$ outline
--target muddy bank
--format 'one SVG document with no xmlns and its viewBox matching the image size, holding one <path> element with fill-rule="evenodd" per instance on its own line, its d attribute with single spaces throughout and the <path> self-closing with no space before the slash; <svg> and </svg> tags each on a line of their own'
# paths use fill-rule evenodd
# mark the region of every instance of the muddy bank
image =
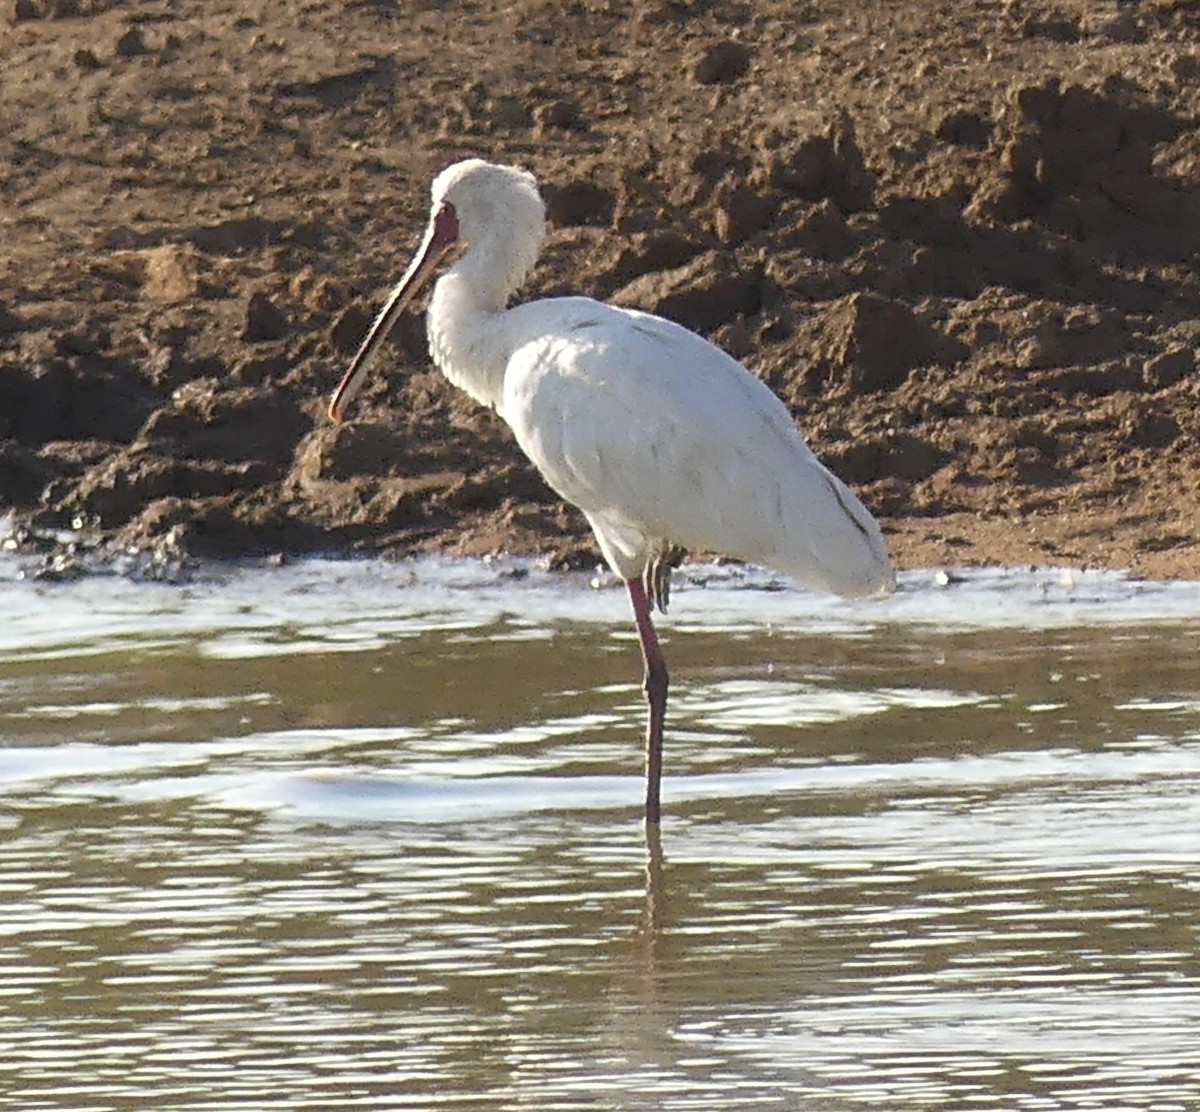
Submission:
<svg viewBox="0 0 1200 1112">
<path fill-rule="evenodd" d="M 542 553 L 563 564 L 596 559 L 581 517 L 544 486 L 499 421 L 450 388 L 430 367 L 419 316 L 396 329 L 391 374 L 378 375 L 344 428 L 326 422 L 323 403 L 422 230 L 431 174 L 467 154 L 523 162 L 543 180 L 554 229 L 527 296 L 582 292 L 672 316 L 732 351 L 784 398 L 816 450 L 880 515 L 901 565 L 1012 563 L 1111 565 L 1159 576 L 1200 576 L 1195 508 L 1200 488 L 1197 250 L 1200 246 L 1200 18 L 1189 4 L 869 4 L 738 2 L 437 3 L 333 5 L 7 0 L 1 89 L 0 500 L 16 547 L 60 559 L 72 544 L 163 568 L 186 557 L 362 550 Z"/>
</svg>

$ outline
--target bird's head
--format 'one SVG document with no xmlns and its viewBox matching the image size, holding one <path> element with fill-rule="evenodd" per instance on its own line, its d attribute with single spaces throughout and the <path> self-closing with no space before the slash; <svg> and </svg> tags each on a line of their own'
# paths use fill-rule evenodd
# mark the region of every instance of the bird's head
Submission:
<svg viewBox="0 0 1200 1112">
<path fill-rule="evenodd" d="M 478 248 L 479 267 L 489 272 L 497 288 L 502 288 L 505 294 L 519 286 L 535 263 L 545 235 L 545 209 L 533 175 L 519 167 L 491 164 L 478 158 L 455 163 L 439 174 L 432 184 L 431 228 L 452 215 L 457 227 L 457 241 L 465 246 Z"/>
<path fill-rule="evenodd" d="M 545 232 L 545 209 L 533 175 L 520 168 L 489 163 L 479 158 L 453 163 L 433 180 L 431 217 L 421 247 L 381 311 L 330 401 L 329 414 L 334 421 L 343 420 L 348 403 L 363 383 L 370 364 L 399 315 L 456 245 L 478 248 L 476 259 L 480 269 L 489 269 L 505 292 L 516 288 L 535 263 Z"/>
</svg>

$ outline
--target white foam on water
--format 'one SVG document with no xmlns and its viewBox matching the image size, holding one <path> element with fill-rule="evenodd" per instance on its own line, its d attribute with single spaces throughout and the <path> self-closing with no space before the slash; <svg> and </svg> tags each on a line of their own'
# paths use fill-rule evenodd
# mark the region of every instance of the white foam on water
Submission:
<svg viewBox="0 0 1200 1112">
<path fill-rule="evenodd" d="M 396 639 L 437 631 L 492 632 L 498 637 L 535 637 L 562 623 L 628 624 L 627 604 L 619 588 L 595 589 L 592 576 L 544 572 L 524 561 L 466 561 L 429 557 L 406 561 L 304 560 L 282 568 L 218 567 L 207 577 L 183 587 L 138 583 L 115 577 L 92 577 L 63 585 L 0 580 L 0 661 L 93 654 L 131 648 L 154 653 L 190 640 L 214 658 L 237 658 L 321 651 L 366 651 Z M 849 601 L 781 587 L 780 577 L 752 568 L 690 565 L 681 570 L 664 630 L 735 631 L 765 627 L 858 638 L 885 624 L 951 630 L 1034 629 L 1200 622 L 1200 583 L 1143 581 L 1107 571 L 985 569 L 946 573 L 919 571 L 901 573 L 898 593 L 883 599 Z"/>
</svg>

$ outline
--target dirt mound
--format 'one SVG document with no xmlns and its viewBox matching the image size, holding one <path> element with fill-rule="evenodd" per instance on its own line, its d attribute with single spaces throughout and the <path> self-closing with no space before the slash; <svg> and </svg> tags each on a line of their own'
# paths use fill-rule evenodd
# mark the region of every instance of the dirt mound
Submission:
<svg viewBox="0 0 1200 1112">
<path fill-rule="evenodd" d="M 1165 107 L 1148 100 L 1139 88 L 1112 74 L 1096 89 L 1051 78 L 1040 84 L 1017 87 L 1011 94 L 1005 137 L 995 173 L 984 179 L 967 211 L 969 215 L 1006 220 L 1027 216 L 1078 237 L 1135 237 L 1148 225 L 1159 250 L 1167 243 L 1156 232 L 1159 228 L 1184 229 L 1188 245 L 1194 245 L 1194 197 L 1189 194 L 1186 181 L 1154 171 L 1155 148 L 1178 138 L 1185 123 Z"/>
<path fill-rule="evenodd" d="M 1151 574 L 1200 575 L 1194 504 L 1200 489 L 1197 251 L 1200 247 L 1200 21 L 1192 5 L 884 3 L 623 0 L 571 5 L 531 0 L 452 11 L 435 2 L 315 5 L 288 0 L 252 11 L 234 3 L 13 0 L 0 4 L 7 49 L 0 93 L 4 250 L 0 258 L 0 501 L 17 547 L 52 555 L 60 572 L 82 545 L 167 567 L 186 556 L 377 548 L 538 551 L 557 563 L 596 560 L 582 518 L 545 487 L 495 415 L 477 408 L 430 369 L 420 316 L 403 319 L 389 343 L 393 369 L 368 385 L 346 427 L 326 423 L 324 402 L 420 235 L 433 173 L 472 154 L 529 165 L 543 182 L 552 229 L 528 297 L 582 292 L 677 318 L 743 360 L 784 398 L 817 451 L 880 513 L 901 564 L 1046 561 L 1127 566 Z"/>
</svg>

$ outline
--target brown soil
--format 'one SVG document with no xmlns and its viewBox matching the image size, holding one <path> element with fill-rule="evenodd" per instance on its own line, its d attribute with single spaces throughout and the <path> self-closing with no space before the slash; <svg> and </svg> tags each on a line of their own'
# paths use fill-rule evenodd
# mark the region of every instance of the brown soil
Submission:
<svg viewBox="0 0 1200 1112">
<path fill-rule="evenodd" d="M 901 566 L 1028 562 L 1118 566 L 1154 576 L 1199 576 L 1200 282 L 1200 3 L 988 0 L 460 0 L 0 0 L 0 505 L 15 509 L 9 543 L 71 568 L 70 534 L 148 569 L 181 557 L 365 549 L 541 552 L 564 562 L 596 559 L 581 517 L 545 487 L 501 424 L 432 371 L 417 316 L 396 329 L 393 372 L 378 375 L 343 428 L 325 421 L 325 400 L 424 226 L 430 177 L 468 154 L 524 163 L 539 175 L 554 227 L 528 297 L 578 291 L 667 314 L 706 334 L 749 365 L 784 398 L 817 451 L 879 513 Z"/>
</svg>

